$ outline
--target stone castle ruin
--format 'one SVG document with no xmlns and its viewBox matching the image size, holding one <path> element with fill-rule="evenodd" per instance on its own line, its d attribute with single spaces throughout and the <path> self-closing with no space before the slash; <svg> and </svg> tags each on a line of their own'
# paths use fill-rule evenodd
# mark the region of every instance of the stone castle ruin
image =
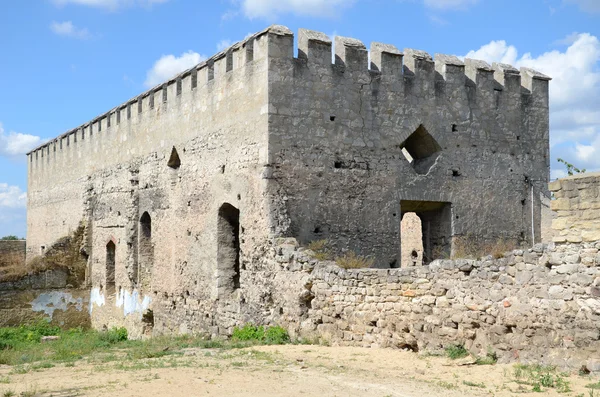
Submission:
<svg viewBox="0 0 600 397">
<path fill-rule="evenodd" d="M 516 246 L 534 246 L 536 262 L 545 254 L 541 242 L 542 199 L 549 196 L 549 139 L 548 78 L 533 70 L 438 54 L 433 58 L 425 52 L 373 42 L 369 52 L 359 40 L 336 36 L 335 45 L 322 33 L 300 29 L 295 57 L 293 32 L 282 26 L 273 26 L 238 43 L 189 70 L 30 152 L 27 260 L 83 225 L 86 231 L 81 253 L 87 260 L 86 282 L 90 290 L 89 307 L 93 327 L 127 326 L 131 335 L 196 332 L 225 335 L 242 323 L 281 324 L 297 335 L 312 334 L 342 343 L 431 348 L 463 338 L 475 349 L 509 342 L 490 339 L 489 328 L 498 324 L 498 314 L 484 313 L 506 298 L 500 290 L 491 300 L 472 298 L 476 309 L 466 309 L 466 295 L 496 291 L 499 274 L 514 265 L 530 266 L 522 250 L 501 266 L 493 261 L 451 261 L 460 246 L 505 240 Z M 335 253 L 353 252 L 372 259 L 376 269 L 345 270 L 312 257 L 304 245 L 325 239 Z M 522 324 L 502 325 L 516 336 Z"/>
</svg>

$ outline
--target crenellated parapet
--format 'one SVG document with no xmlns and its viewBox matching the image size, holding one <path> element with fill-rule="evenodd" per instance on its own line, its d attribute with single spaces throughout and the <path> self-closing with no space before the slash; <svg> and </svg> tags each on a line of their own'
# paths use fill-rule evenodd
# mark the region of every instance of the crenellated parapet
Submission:
<svg viewBox="0 0 600 397">
<path fill-rule="evenodd" d="M 288 60 L 303 62 L 309 67 L 332 69 L 348 78 L 377 77 L 382 84 L 393 83 L 396 90 L 403 91 L 405 96 L 420 96 L 434 100 L 454 101 L 458 98 L 465 98 L 481 107 L 497 107 L 501 103 L 512 103 L 514 109 L 521 106 L 544 111 L 548 110 L 548 87 L 549 77 L 526 67 L 518 70 L 510 65 L 495 63 L 491 65 L 481 60 L 461 59 L 453 55 L 437 54 L 433 57 L 425 51 L 413 49 L 399 50 L 395 45 L 373 42 L 369 49 L 358 39 L 335 36 L 335 43 L 324 33 L 300 28 L 298 35 L 298 55 L 294 57 L 294 35 L 287 27 L 274 25 L 235 44 L 193 67 L 104 113 L 90 121 L 63 134 L 28 153 L 29 161 L 32 166 L 43 159 L 48 162 L 67 148 L 79 145 L 86 140 L 97 140 L 115 127 L 167 109 L 172 101 L 201 87 L 211 87 L 230 78 L 230 73 L 243 73 L 247 66 L 266 61 Z M 203 95 L 221 95 L 208 89 Z M 265 73 L 273 73 L 272 69 L 265 68 Z M 248 72 L 248 79 L 254 78 Z"/>
<path fill-rule="evenodd" d="M 102 135 L 117 127 L 135 121 L 139 122 L 142 117 L 151 117 L 152 112 L 159 113 L 167 109 L 170 103 L 177 100 L 183 96 L 196 91 L 200 88 L 208 88 L 207 95 L 219 95 L 215 92 L 210 92 L 211 87 L 223 83 L 229 79 L 231 73 L 246 73 L 248 79 L 254 78 L 248 69 L 248 65 L 253 65 L 271 57 L 291 57 L 293 53 L 285 54 L 277 52 L 277 47 L 268 44 L 282 37 L 293 37 L 291 31 L 282 26 L 275 25 L 252 35 L 164 82 L 157 85 L 85 123 L 66 132 L 27 153 L 31 169 L 42 160 L 49 163 L 52 157 L 67 149 L 79 146 L 86 141 L 101 139 Z"/>
</svg>

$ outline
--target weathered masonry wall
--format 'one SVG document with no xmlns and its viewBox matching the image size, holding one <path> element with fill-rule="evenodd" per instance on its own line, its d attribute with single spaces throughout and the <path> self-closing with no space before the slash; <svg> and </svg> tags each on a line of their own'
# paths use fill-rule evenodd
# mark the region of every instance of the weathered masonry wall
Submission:
<svg viewBox="0 0 600 397">
<path fill-rule="evenodd" d="M 252 36 L 190 70 L 29 153 L 28 257 L 40 254 L 59 237 L 66 236 L 81 225 L 86 228 L 80 253 L 87 258 L 91 321 L 95 328 L 126 326 L 132 337 L 168 333 L 207 332 L 214 335 L 229 335 L 233 327 L 247 322 L 285 325 L 299 332 L 320 330 L 316 305 L 323 299 L 312 292 L 311 270 L 317 262 L 296 257 L 296 243 L 326 238 L 339 250 L 347 249 L 375 258 L 378 267 L 397 267 L 400 263 L 401 218 L 413 211 L 421 221 L 423 247 L 415 245 L 425 263 L 430 263 L 434 255 L 450 256 L 454 239 L 478 237 L 483 240 L 503 237 L 515 242 L 539 240 L 540 193 L 545 191 L 548 174 L 548 78 L 533 71 L 469 60 L 465 64 L 453 57 L 406 50 L 405 57 L 391 45 L 373 44 L 370 70 L 364 46 L 355 40 L 338 38 L 335 64 L 331 64 L 331 43 L 316 32 L 300 31 L 298 57 L 294 57 L 293 35 L 286 27 L 274 26 Z"/>
<path fill-rule="evenodd" d="M 182 296 L 202 303 L 201 321 L 195 330 L 215 328 L 219 334 L 227 334 L 246 312 L 258 313 L 269 296 L 253 286 L 263 270 L 256 261 L 268 243 L 269 217 L 264 191 L 263 164 L 267 163 L 267 59 L 279 34 L 275 27 L 255 35 L 159 87 L 58 139 L 56 143 L 30 154 L 30 251 L 33 255 L 56 236 L 65 235 L 81 221 L 86 227 L 84 250 L 88 256 L 88 284 L 91 288 L 90 309 L 94 328 L 126 325 L 134 338 L 146 333 L 177 332 L 185 327 L 179 315 L 170 315 L 176 297 Z M 222 208 L 231 208 L 238 218 L 229 220 L 237 226 L 235 240 L 220 230 Z M 226 248 L 234 248 L 231 263 L 219 260 Z M 247 302 L 240 310 L 240 301 Z"/>
<path fill-rule="evenodd" d="M 587 242 L 600 240 L 600 173 L 585 173 L 553 181 L 549 186 L 555 198 L 551 203 L 552 208 L 558 216 L 552 221 L 552 227 L 554 231 L 554 241 L 559 243 L 566 242 Z"/>
<path fill-rule="evenodd" d="M 183 164 L 182 170 L 198 179 L 204 190 L 216 190 L 225 188 L 226 183 L 214 187 L 207 185 L 206 180 L 224 170 L 226 176 L 235 167 L 251 172 L 255 178 L 260 178 L 260 171 L 248 171 L 248 163 L 263 163 L 266 156 L 267 139 L 266 135 L 267 79 L 265 59 L 268 51 L 267 34 L 261 32 L 197 66 L 53 140 L 29 154 L 28 254 L 38 255 L 59 236 L 70 234 L 88 214 L 87 189 L 94 183 L 102 184 L 101 178 L 111 179 L 111 173 L 128 172 L 140 181 L 142 189 L 154 187 L 153 177 L 162 176 L 170 190 L 166 195 L 175 199 L 177 194 L 170 191 L 171 182 L 178 182 L 180 175 L 168 168 L 145 172 L 138 170 L 145 161 L 157 161 L 166 167 L 172 148 L 176 148 Z M 123 192 L 127 192 L 132 183 L 127 180 L 125 184 L 114 185 Z M 123 221 L 131 215 L 123 213 Z M 186 191 L 191 195 L 195 189 Z"/>
<path fill-rule="evenodd" d="M 0 267 L 9 265 L 14 266 L 25 265 L 26 241 L 24 240 L 0 240 Z"/>
<path fill-rule="evenodd" d="M 52 270 L 24 277 L 16 281 L 0 283 L 0 327 L 13 326 L 44 320 L 48 321 L 52 324 L 62 326 L 66 328 L 85 327 L 90 326 L 90 318 L 88 309 L 89 301 L 89 290 L 83 289 L 74 289 L 67 284 L 68 276 L 67 271 L 57 270 Z"/>
<path fill-rule="evenodd" d="M 375 258 L 377 267 L 400 267 L 400 218 L 407 212 L 416 212 L 423 220 L 423 231 L 429 233 L 432 247 L 424 249 L 426 256 L 449 257 L 452 241 L 458 238 L 483 241 L 508 240 L 519 243 L 540 242 L 540 196 L 547 193 L 549 171 L 548 116 L 548 78 L 528 69 L 517 70 L 509 66 L 467 59 L 464 63 L 454 56 L 436 54 L 435 60 L 425 52 L 409 49 L 402 52 L 392 45 L 373 43 L 370 48 L 371 62 L 368 66 L 366 47 L 358 40 L 336 36 L 334 65 L 331 40 L 321 33 L 301 29 L 298 36 L 298 58 L 293 57 L 293 37 L 291 32 L 279 40 L 282 57 L 269 59 L 269 162 L 272 173 L 269 189 L 275 203 L 273 229 L 275 233 L 296 237 L 304 244 L 317 239 L 328 239 L 340 250 L 350 249 Z M 414 157 L 412 165 L 403 155 L 405 149 Z"/>
</svg>

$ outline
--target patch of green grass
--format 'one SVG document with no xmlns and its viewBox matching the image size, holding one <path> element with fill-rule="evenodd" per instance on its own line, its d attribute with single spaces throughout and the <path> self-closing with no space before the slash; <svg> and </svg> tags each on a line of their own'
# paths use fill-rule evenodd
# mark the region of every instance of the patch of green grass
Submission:
<svg viewBox="0 0 600 397">
<path fill-rule="evenodd" d="M 456 389 L 458 386 L 456 384 L 448 382 L 442 381 L 438 381 L 436 384 L 441 387 L 449 390 Z"/>
<path fill-rule="evenodd" d="M 589 389 L 598 390 L 600 390 L 600 381 L 597 381 L 599 382 L 587 384 L 585 387 Z"/>
<path fill-rule="evenodd" d="M 47 369 L 55 367 L 55 365 L 48 362 L 40 362 L 42 363 L 37 363 L 30 365 L 29 369 L 33 371 L 40 371 L 44 369 Z"/>
<path fill-rule="evenodd" d="M 98 372 L 110 368 L 102 364 L 110 362 L 119 362 L 117 369 L 132 370 L 150 368 L 172 367 L 192 365 L 179 357 L 184 354 L 183 349 L 192 348 L 213 349 L 218 351 L 208 351 L 207 354 L 220 356 L 222 351 L 245 348 L 256 345 L 289 343 L 290 339 L 286 330 L 280 327 L 258 327 L 250 324 L 235 330 L 232 340 L 218 339 L 209 340 L 201 336 L 190 335 L 157 337 L 145 340 L 128 340 L 127 331 L 123 328 L 115 328 L 104 332 L 80 329 L 62 330 L 42 323 L 12 328 L 0 328 L 0 341 L 4 347 L 0 352 L 0 363 L 12 366 L 10 374 L 22 374 L 51 368 L 61 362 L 66 367 L 74 367 L 77 360 L 84 360 L 96 366 Z M 231 355 L 239 361 L 245 361 L 249 358 L 270 361 L 274 360 L 269 354 L 257 351 L 245 352 Z M 59 339 L 46 343 L 41 343 L 41 337 L 48 334 L 59 335 Z"/>
<path fill-rule="evenodd" d="M 246 324 L 241 328 L 235 327 L 232 334 L 232 341 L 246 341 L 272 345 L 289 343 L 290 339 L 288 333 L 284 328 L 277 326 L 270 327 L 256 326 L 252 324 Z"/>
<path fill-rule="evenodd" d="M 49 325 L 47 321 L 40 321 L 35 323 L 26 325 L 22 325 L 18 327 L 8 327 L 0 328 L 0 350 L 9 350 L 24 344 L 39 343 L 43 336 L 49 336 L 58 335 L 61 328 Z"/>
<path fill-rule="evenodd" d="M 10 373 L 11 374 L 16 374 L 20 375 L 21 374 L 25 374 L 29 372 L 29 368 L 21 365 L 13 367 L 13 368 Z"/>
<path fill-rule="evenodd" d="M 7 390 L 2 393 L 2 397 L 11 397 L 16 396 L 16 393 L 12 390 L 8 389 L 10 390 Z"/>
<path fill-rule="evenodd" d="M 446 356 L 453 360 L 465 357 L 469 355 L 469 353 L 465 348 L 463 345 L 451 345 L 445 348 Z"/>
<path fill-rule="evenodd" d="M 467 386 L 481 388 L 486 388 L 485 384 L 483 383 L 477 383 L 464 380 L 462 383 Z"/>
<path fill-rule="evenodd" d="M 11 381 L 10 377 L 6 376 L 0 378 L 0 383 L 4 384 L 8 384 L 12 382 Z"/>
<path fill-rule="evenodd" d="M 80 329 L 62 330 L 42 322 L 36 324 L 14 327 L 0 328 L 0 346 L 4 346 L 0 350 L 0 364 L 19 365 L 42 361 L 67 362 L 76 360 L 95 351 L 106 350 L 116 346 L 123 346 L 127 344 L 127 332 L 125 328 L 117 328 L 104 332 Z M 49 335 L 59 336 L 58 340 L 45 343 L 41 343 L 41 337 Z"/>
<path fill-rule="evenodd" d="M 513 368 L 513 376 L 518 383 L 532 386 L 532 391 L 537 392 L 542 392 L 546 389 L 554 389 L 560 393 L 571 392 L 570 383 L 567 379 L 566 381 L 567 374 L 559 373 L 554 366 L 516 364 Z"/>
</svg>

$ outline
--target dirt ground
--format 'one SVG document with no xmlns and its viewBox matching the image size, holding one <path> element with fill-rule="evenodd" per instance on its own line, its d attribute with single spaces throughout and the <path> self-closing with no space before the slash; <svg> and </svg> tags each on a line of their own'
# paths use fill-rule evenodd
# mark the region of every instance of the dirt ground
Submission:
<svg viewBox="0 0 600 397">
<path fill-rule="evenodd" d="M 592 390 L 584 386 L 598 381 L 598 377 L 582 376 L 575 374 L 565 375 L 571 391 L 560 394 L 555 389 L 545 389 L 534 394 L 531 385 L 515 382 L 513 365 L 462 365 L 465 361 L 453 361 L 443 357 L 424 357 L 414 353 L 388 349 L 371 349 L 348 347 L 331 347 L 308 345 L 286 345 L 224 350 L 208 349 L 188 349 L 158 358 L 138 360 L 117 356 L 113 353 L 47 368 L 1 366 L 0 371 L 0 396 L 145 396 L 372 396 L 376 397 L 451 396 L 568 396 L 579 397 L 600 396 L 600 390 Z"/>
</svg>

